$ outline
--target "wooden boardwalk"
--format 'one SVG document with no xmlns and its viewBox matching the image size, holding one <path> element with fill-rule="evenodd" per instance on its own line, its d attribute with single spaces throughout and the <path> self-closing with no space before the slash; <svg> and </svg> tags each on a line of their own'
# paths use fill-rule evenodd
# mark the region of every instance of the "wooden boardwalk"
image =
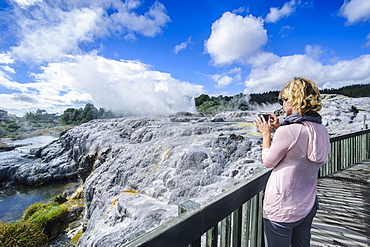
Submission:
<svg viewBox="0 0 370 247">
<path fill-rule="evenodd" d="M 329 176 L 318 180 L 318 195 L 320 206 L 313 223 L 312 229 L 311 246 L 370 246 L 370 159 L 347 168 L 346 170 L 335 173 Z"/>
</svg>

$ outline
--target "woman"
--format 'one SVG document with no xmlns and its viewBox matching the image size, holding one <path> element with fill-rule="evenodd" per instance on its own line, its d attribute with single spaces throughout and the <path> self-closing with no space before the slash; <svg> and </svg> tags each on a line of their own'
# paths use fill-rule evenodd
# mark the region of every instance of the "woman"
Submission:
<svg viewBox="0 0 370 247">
<path fill-rule="evenodd" d="M 330 148 L 329 136 L 325 127 L 321 123 L 321 116 L 317 113 L 322 107 L 319 90 L 314 81 L 304 78 L 294 78 L 286 84 L 280 93 L 279 98 L 287 116 L 281 125 L 277 116 L 269 112 L 270 118 L 267 122 L 263 117 L 255 117 L 255 123 L 263 138 L 262 151 L 262 158 L 264 166 L 273 169 L 266 186 L 263 209 L 265 245 L 269 247 L 274 246 L 280 247 L 291 246 L 310 246 L 311 230 L 312 221 L 317 209 L 316 191 L 318 171 L 327 158 Z M 271 133 L 272 128 L 277 129 L 271 143 Z"/>
</svg>

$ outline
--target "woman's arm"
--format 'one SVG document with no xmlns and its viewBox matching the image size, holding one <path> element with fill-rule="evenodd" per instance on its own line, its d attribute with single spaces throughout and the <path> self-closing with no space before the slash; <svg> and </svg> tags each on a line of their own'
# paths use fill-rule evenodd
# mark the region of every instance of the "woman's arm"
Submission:
<svg viewBox="0 0 370 247">
<path fill-rule="evenodd" d="M 257 116 L 255 119 L 255 123 L 258 129 L 262 134 L 262 157 L 264 166 L 268 168 L 273 168 L 278 165 L 280 161 L 284 158 L 286 154 L 293 144 L 295 138 L 289 127 L 285 128 L 279 128 L 275 133 L 273 141 L 271 143 L 271 124 L 263 119 Z"/>
</svg>

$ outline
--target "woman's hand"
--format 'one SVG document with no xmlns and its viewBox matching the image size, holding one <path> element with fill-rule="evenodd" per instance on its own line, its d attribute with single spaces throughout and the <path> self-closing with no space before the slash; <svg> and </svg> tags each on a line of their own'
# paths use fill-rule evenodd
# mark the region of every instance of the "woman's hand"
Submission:
<svg viewBox="0 0 370 247">
<path fill-rule="evenodd" d="M 273 113 L 275 119 L 271 118 L 271 116 L 269 113 L 270 117 L 269 121 L 266 121 L 264 117 L 262 116 L 256 116 L 255 119 L 255 124 L 258 129 L 262 134 L 262 141 L 263 141 L 262 145 L 262 149 L 269 148 L 270 148 L 271 144 L 271 131 L 272 129 L 271 122 L 276 122 L 276 117 Z"/>
<path fill-rule="evenodd" d="M 270 119 L 269 121 L 271 125 L 271 127 L 273 127 L 275 129 L 279 128 L 280 126 L 279 118 L 274 114 L 272 113 L 268 113 L 269 116 L 270 114 Z"/>
<path fill-rule="evenodd" d="M 271 124 L 272 118 L 271 120 L 271 116 L 269 113 L 270 117 L 269 121 L 266 121 L 264 117 L 260 115 L 255 116 L 255 124 L 258 129 L 262 134 L 263 135 L 270 134 L 271 132 L 272 125 Z"/>
</svg>

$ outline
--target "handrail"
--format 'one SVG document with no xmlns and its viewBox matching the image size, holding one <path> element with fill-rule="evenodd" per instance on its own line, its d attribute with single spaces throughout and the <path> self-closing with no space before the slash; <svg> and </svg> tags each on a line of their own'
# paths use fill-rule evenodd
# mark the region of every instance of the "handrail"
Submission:
<svg viewBox="0 0 370 247">
<path fill-rule="evenodd" d="M 364 130 L 363 130 L 351 133 L 346 134 L 333 137 L 330 138 L 330 142 L 334 142 L 358 136 L 370 133 L 370 129 L 366 129 Z"/>
<path fill-rule="evenodd" d="M 159 246 L 163 247 L 168 246 L 185 246 L 185 243 L 192 243 L 198 239 L 206 232 L 227 216 L 234 212 L 243 204 L 253 198 L 259 192 L 263 190 L 272 170 L 264 170 L 264 171 L 243 182 L 236 185 L 229 190 L 224 192 L 220 195 L 211 199 L 207 202 L 199 207 L 184 213 L 178 216 L 171 221 L 165 224 L 125 245 L 126 246 L 134 247 L 139 246 Z M 186 232 L 182 230 L 186 228 Z"/>
<path fill-rule="evenodd" d="M 192 209 L 168 221 L 162 225 L 128 242 L 124 246 L 128 247 L 147 246 L 173 247 L 190 246 L 201 246 L 201 242 L 205 242 L 205 246 L 209 247 L 224 246 L 263 246 L 262 227 L 262 194 L 268 179 L 271 173 L 271 169 L 266 169 L 261 172 L 242 182 L 218 196 L 211 199 L 203 205 L 199 205 Z M 321 177 L 326 176 L 370 157 L 369 152 L 370 142 L 370 130 L 366 130 L 344 135 L 330 138 L 331 150 L 327 161 L 320 170 L 319 175 Z"/>
<path fill-rule="evenodd" d="M 331 150 L 327 161 L 322 167 L 319 172 L 319 177 L 323 177 L 346 168 L 349 166 L 359 162 L 370 157 L 370 142 L 369 144 L 370 136 L 370 129 L 365 130 L 343 135 L 330 138 Z"/>
</svg>

